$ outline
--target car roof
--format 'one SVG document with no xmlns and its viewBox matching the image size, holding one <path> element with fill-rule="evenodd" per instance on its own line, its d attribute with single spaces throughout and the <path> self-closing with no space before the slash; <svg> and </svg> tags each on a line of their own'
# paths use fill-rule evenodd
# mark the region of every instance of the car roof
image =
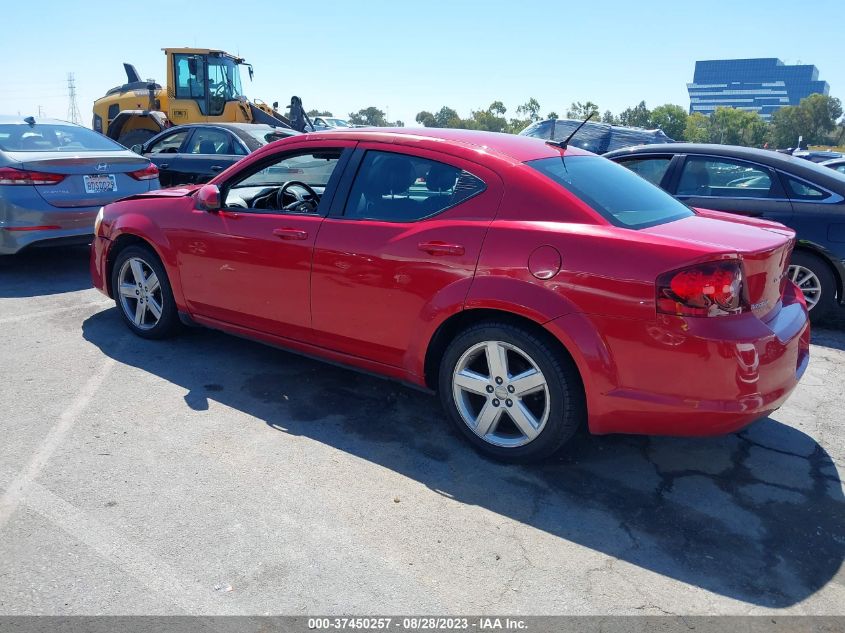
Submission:
<svg viewBox="0 0 845 633">
<path fill-rule="evenodd" d="M 200 127 L 214 127 L 235 130 L 247 130 L 260 128 L 269 129 L 276 129 L 288 132 L 296 133 L 296 131 L 291 129 L 280 126 L 273 126 L 262 123 L 246 123 L 224 122 L 202 122 L 198 123 L 191 123 L 174 126 L 162 131 L 171 131 L 177 129 Z"/>
<path fill-rule="evenodd" d="M 771 150 L 728 145 L 685 143 L 667 143 L 663 144 L 642 145 L 611 151 L 603 156 L 611 159 L 627 156 L 651 154 L 672 154 L 707 155 L 748 160 L 779 169 L 829 188 L 840 194 L 845 196 L 845 177 L 835 171 L 800 157 L 796 157 Z"/>
<path fill-rule="evenodd" d="M 307 139 L 322 140 L 336 138 L 341 135 L 360 141 L 386 142 L 390 143 L 423 145 L 435 150 L 439 144 L 445 142 L 453 146 L 476 152 L 493 153 L 516 162 L 560 156 L 562 151 L 537 138 L 502 133 L 448 128 L 393 128 L 368 127 L 364 128 L 346 128 L 312 132 L 306 135 Z M 573 147 L 565 149 L 566 155 L 593 155 L 588 151 Z"/>
<path fill-rule="evenodd" d="M 25 116 L 7 115 L 0 115 L 0 124 L 13 124 L 30 125 L 25 119 L 30 117 Z M 59 119 L 47 118 L 33 117 L 35 121 L 35 125 L 41 124 L 60 125 L 83 127 L 71 122 Z"/>
</svg>

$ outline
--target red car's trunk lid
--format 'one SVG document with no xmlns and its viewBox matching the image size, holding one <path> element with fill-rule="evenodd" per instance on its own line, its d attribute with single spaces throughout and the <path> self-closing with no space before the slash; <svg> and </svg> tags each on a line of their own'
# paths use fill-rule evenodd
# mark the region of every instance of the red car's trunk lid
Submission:
<svg viewBox="0 0 845 633">
<path fill-rule="evenodd" d="M 712 248 L 714 256 L 736 253 L 743 262 L 745 289 L 753 313 L 765 320 L 773 317 L 779 309 L 786 278 L 786 271 L 794 242 L 794 231 L 777 223 L 705 210 L 701 210 L 694 216 L 644 229 L 643 232 Z"/>
</svg>

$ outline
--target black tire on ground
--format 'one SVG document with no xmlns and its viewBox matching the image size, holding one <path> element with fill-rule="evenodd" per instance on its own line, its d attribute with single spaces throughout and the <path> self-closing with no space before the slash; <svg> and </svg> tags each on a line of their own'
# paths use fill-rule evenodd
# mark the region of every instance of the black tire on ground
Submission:
<svg viewBox="0 0 845 633">
<path fill-rule="evenodd" d="M 565 353 L 555 348 L 555 342 L 522 327 L 500 322 L 485 322 L 470 327 L 457 335 L 447 348 L 440 363 L 438 390 L 443 408 L 457 428 L 478 451 L 497 460 L 512 462 L 528 462 L 539 461 L 552 455 L 564 445 L 586 421 L 586 407 L 581 377 L 572 359 Z M 547 421 L 535 438 L 520 446 L 500 446 L 486 440 L 476 433 L 462 417 L 453 392 L 453 375 L 458 364 L 465 353 L 484 342 L 501 342 L 514 347 L 528 356 L 542 373 L 546 383 L 549 407 Z M 510 365 L 514 357 L 508 351 L 509 375 L 503 384 L 506 389 L 513 374 Z M 509 413 L 504 419 L 507 426 L 512 419 Z M 483 402 L 485 396 L 474 396 L 477 402 Z M 506 412 L 505 402 L 501 402 L 502 410 Z M 487 374 L 493 374 L 487 364 Z M 494 388 L 498 385 L 493 381 L 490 386 Z M 494 393 L 487 398 L 495 398 Z"/>
<path fill-rule="evenodd" d="M 170 337 L 178 331 L 180 323 L 178 312 L 166 272 L 157 255 L 150 247 L 135 244 L 123 248 L 116 256 L 111 273 L 111 286 L 118 312 L 131 331 L 139 336 L 150 339 L 160 339 Z M 156 293 L 156 301 L 161 305 L 161 315 L 155 325 L 144 327 L 138 326 L 126 311 L 137 309 L 137 299 L 131 298 L 126 302 L 126 309 L 120 295 L 120 276 L 122 268 L 127 261 L 134 258 L 141 260 L 146 268 L 154 272 L 158 281 L 160 292 Z M 153 314 L 149 311 L 144 316 L 151 319 L 147 314 Z"/>
<path fill-rule="evenodd" d="M 815 324 L 829 316 L 836 306 L 837 302 L 836 298 L 837 286 L 836 279 L 830 265 L 820 257 L 802 250 L 798 250 L 793 253 L 790 264 L 800 266 L 813 272 L 819 280 L 821 289 L 821 295 L 815 306 L 810 309 L 811 322 Z"/>
<path fill-rule="evenodd" d="M 128 149 L 137 144 L 143 144 L 156 134 L 154 131 L 146 129 L 134 129 L 121 136 L 117 141 L 119 143 Z"/>
</svg>

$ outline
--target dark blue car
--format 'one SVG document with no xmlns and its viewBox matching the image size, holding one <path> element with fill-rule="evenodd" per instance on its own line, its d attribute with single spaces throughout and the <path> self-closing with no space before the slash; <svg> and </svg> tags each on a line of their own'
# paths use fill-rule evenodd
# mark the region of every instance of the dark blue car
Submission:
<svg viewBox="0 0 845 633">
<path fill-rule="evenodd" d="M 837 304 L 845 302 L 845 174 L 802 159 L 772 151 L 733 146 L 673 143 L 632 147 L 607 153 L 606 157 L 631 169 L 689 205 L 778 221 L 796 230 L 797 242 L 788 273 L 804 292 L 813 322 L 831 313 Z"/>
</svg>

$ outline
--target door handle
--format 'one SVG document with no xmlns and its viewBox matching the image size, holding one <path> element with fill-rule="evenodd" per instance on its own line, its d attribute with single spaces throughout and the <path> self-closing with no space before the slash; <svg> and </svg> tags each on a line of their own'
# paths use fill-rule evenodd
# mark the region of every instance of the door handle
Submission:
<svg viewBox="0 0 845 633">
<path fill-rule="evenodd" d="M 432 241 L 430 242 L 422 242 L 418 244 L 418 249 L 433 255 L 448 255 L 459 256 L 464 254 L 465 250 L 464 246 L 456 244 L 451 244 L 438 241 Z"/>
<path fill-rule="evenodd" d="M 169 167 L 169 163 L 161 163 L 163 164 L 159 164 L 158 167 L 160 169 L 166 169 Z"/>
<path fill-rule="evenodd" d="M 224 167 L 219 165 L 212 165 L 210 169 L 215 172 L 220 171 L 224 169 Z"/>
<path fill-rule="evenodd" d="M 273 234 L 278 237 L 285 240 L 306 240 L 309 234 L 304 230 L 289 228 L 282 228 L 280 229 L 274 229 Z"/>
</svg>

